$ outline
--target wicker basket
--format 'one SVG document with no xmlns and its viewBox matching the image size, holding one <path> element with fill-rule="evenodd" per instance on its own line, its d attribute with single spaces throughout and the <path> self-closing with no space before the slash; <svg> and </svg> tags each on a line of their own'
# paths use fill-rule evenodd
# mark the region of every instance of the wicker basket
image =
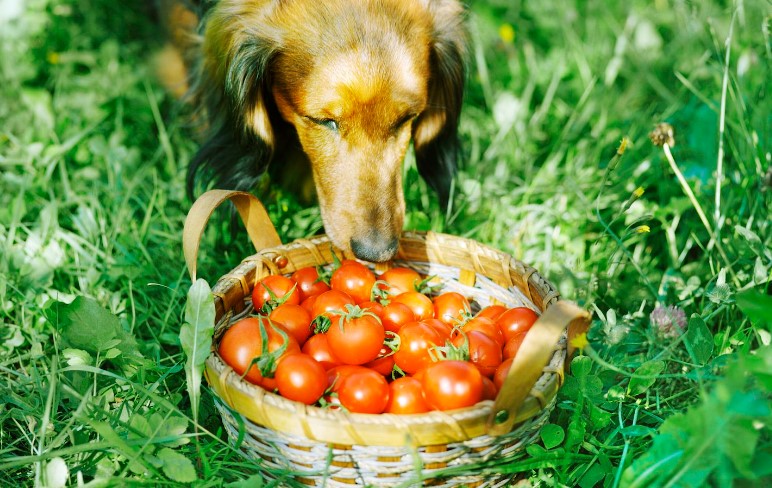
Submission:
<svg viewBox="0 0 772 488">
<path fill-rule="evenodd" d="M 216 282 L 214 289 L 217 321 L 211 356 L 207 359 L 205 377 L 218 398 L 217 404 L 229 436 L 251 457 L 262 460 L 266 467 L 292 471 L 295 480 L 305 485 L 335 487 L 368 486 L 396 486 L 485 487 L 505 486 L 509 477 L 490 473 L 469 475 L 464 466 L 484 461 L 512 457 L 537 438 L 540 429 L 547 421 L 562 381 L 568 338 L 588 326 L 588 313 L 558 298 L 556 289 L 532 268 L 503 253 L 467 239 L 436 233 L 404 233 L 395 261 L 371 266 L 379 273 L 393 266 L 406 266 L 440 278 L 445 291 L 457 291 L 470 298 L 474 310 L 495 303 L 510 306 L 527 306 L 542 314 L 525 339 L 496 401 L 484 401 L 470 408 L 417 415 L 357 414 L 308 406 L 284 398 L 242 380 L 216 353 L 216 343 L 233 321 L 252 312 L 250 296 L 255 283 L 269 274 L 289 274 L 305 266 L 328 265 L 333 261 L 331 243 L 325 235 L 282 245 L 261 203 L 250 194 L 215 189 L 203 195 L 194 204 L 185 223 L 183 244 L 188 268 L 194 280 L 200 236 L 213 209 L 230 199 L 236 206 L 258 251 Z M 335 249 L 337 256 L 351 257 Z"/>
</svg>

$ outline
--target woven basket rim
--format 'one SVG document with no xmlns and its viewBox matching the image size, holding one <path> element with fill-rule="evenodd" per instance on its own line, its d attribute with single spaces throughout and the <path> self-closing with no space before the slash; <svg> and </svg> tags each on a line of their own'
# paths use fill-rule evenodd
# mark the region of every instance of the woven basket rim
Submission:
<svg viewBox="0 0 772 488">
<path fill-rule="evenodd" d="M 468 440 L 487 434 L 486 423 L 492 413 L 493 401 L 487 400 L 467 408 L 444 412 L 434 411 L 424 414 L 403 415 L 387 414 L 361 414 L 304 405 L 263 389 L 239 377 L 216 353 L 216 337 L 212 344 L 212 352 L 207 360 L 205 374 L 216 395 L 230 407 L 251 421 L 280 432 L 303 436 L 312 440 L 345 445 L 438 445 Z M 311 253 L 318 264 L 330 264 L 326 251 L 333 252 L 328 236 L 321 235 L 310 239 L 300 239 L 287 244 L 263 250 L 244 259 L 241 264 L 219 279 L 213 288 L 216 300 L 220 300 L 218 330 L 240 314 L 234 312 L 234 303 L 228 304 L 227 292 L 235 290 L 246 296 L 251 288 L 247 275 L 254 271 L 254 281 L 266 274 L 286 274 L 298 268 L 289 260 L 281 261 L 291 250 L 299 250 Z M 394 261 L 424 262 L 403 259 L 402 246 L 417 241 L 439 239 L 464 247 L 472 248 L 475 252 L 493 254 L 509 262 L 505 264 L 525 277 L 526 290 L 521 289 L 522 284 L 510 283 L 531 296 L 530 286 L 535 285 L 546 290 L 541 307 L 534 303 L 536 308 L 541 310 L 558 300 L 559 295 L 553 286 L 533 268 L 500 251 L 467 238 L 432 232 L 405 232 L 400 241 L 401 249 Z M 516 423 L 525 421 L 541 412 L 554 398 L 562 382 L 565 357 L 565 333 L 546 367 L 518 412 Z M 336 248 L 334 252 L 345 259 L 354 258 Z M 369 434 L 374 430 L 381 433 L 375 443 Z M 410 431 L 409 436 L 399 434 Z"/>
</svg>

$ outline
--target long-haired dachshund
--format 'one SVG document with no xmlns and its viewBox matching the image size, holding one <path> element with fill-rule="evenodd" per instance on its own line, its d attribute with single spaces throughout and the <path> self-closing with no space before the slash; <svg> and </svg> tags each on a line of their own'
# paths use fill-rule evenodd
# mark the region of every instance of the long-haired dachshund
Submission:
<svg viewBox="0 0 772 488">
<path fill-rule="evenodd" d="M 377 262 L 386 261 L 395 255 L 404 219 L 405 204 L 402 186 L 402 162 L 412 139 L 419 173 L 438 194 L 442 205 L 447 205 L 458 152 L 457 128 L 463 92 L 465 36 L 462 25 L 463 7 L 455 0 L 229 0 L 194 2 L 163 0 L 162 12 L 172 40 L 162 59 L 165 82 L 183 92 L 199 111 L 197 118 L 205 122 L 204 142 L 188 167 L 188 191 L 193 194 L 198 185 L 250 190 L 268 167 L 280 179 L 302 179 L 312 175 L 326 232 L 337 247 L 352 251 L 360 259 Z"/>
</svg>

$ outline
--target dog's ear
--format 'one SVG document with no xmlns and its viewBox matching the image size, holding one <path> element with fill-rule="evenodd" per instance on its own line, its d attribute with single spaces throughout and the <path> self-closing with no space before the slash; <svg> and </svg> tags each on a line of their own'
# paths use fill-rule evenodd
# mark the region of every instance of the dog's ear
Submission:
<svg viewBox="0 0 772 488">
<path fill-rule="evenodd" d="M 256 9 L 247 2 L 233 1 L 220 3 L 207 14 L 203 36 L 201 60 L 196 68 L 192 85 L 193 105 L 201 110 L 195 117 L 203 124 L 204 141 L 189 165 L 187 179 L 188 194 L 193 196 L 197 186 L 245 190 L 252 189 L 271 161 L 275 144 L 274 130 L 272 121 L 276 116 L 270 93 L 269 65 L 278 49 L 275 37 L 265 36 L 272 30 L 259 28 L 267 15 L 265 10 Z"/>
<path fill-rule="evenodd" d="M 443 0 L 426 0 L 426 6 L 432 17 L 433 25 L 433 35 L 430 56 L 430 76 L 428 88 L 429 97 L 426 110 L 417 118 L 413 130 L 414 149 L 419 173 L 438 194 L 442 207 L 447 207 L 452 181 L 456 170 L 459 146 L 457 131 L 463 95 L 465 78 L 466 34 L 463 27 L 464 9 L 458 2 Z"/>
</svg>

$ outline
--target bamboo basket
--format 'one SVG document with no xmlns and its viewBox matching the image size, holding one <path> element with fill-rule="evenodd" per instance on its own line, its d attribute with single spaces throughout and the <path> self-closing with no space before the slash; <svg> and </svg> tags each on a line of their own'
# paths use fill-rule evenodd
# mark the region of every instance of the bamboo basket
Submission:
<svg viewBox="0 0 772 488">
<path fill-rule="evenodd" d="M 289 274 L 305 266 L 329 265 L 333 260 L 332 252 L 351 260 L 355 257 L 334 249 L 326 236 L 302 239 L 283 246 L 261 203 L 251 194 L 213 189 L 196 200 L 185 222 L 183 245 L 190 276 L 195 281 L 197 256 L 202 232 L 213 210 L 228 199 L 235 204 L 257 251 L 214 284 L 216 324 L 211 353 L 206 363 L 205 376 L 217 399 L 216 403 L 229 437 L 250 457 L 260 460 L 270 471 L 290 470 L 298 484 L 336 488 L 372 486 L 499 487 L 508 484 L 509 475 L 485 473 L 471 474 L 463 467 L 488 460 L 507 460 L 536 440 L 555 403 L 556 394 L 562 382 L 570 337 L 587 328 L 590 315 L 568 302 L 560 300 L 558 291 L 534 269 L 501 252 L 468 239 L 432 232 L 403 234 L 396 258 L 388 263 L 368 264 L 379 273 L 393 266 L 406 266 L 439 278 L 445 291 L 457 291 L 470 298 L 473 311 L 494 303 L 509 306 L 527 306 L 542 314 L 524 341 L 496 401 L 486 400 L 470 408 L 416 415 L 358 414 L 309 406 L 286 399 L 241 379 L 216 353 L 219 339 L 232 322 L 252 312 L 251 290 L 258 281 L 271 274 Z"/>
</svg>

